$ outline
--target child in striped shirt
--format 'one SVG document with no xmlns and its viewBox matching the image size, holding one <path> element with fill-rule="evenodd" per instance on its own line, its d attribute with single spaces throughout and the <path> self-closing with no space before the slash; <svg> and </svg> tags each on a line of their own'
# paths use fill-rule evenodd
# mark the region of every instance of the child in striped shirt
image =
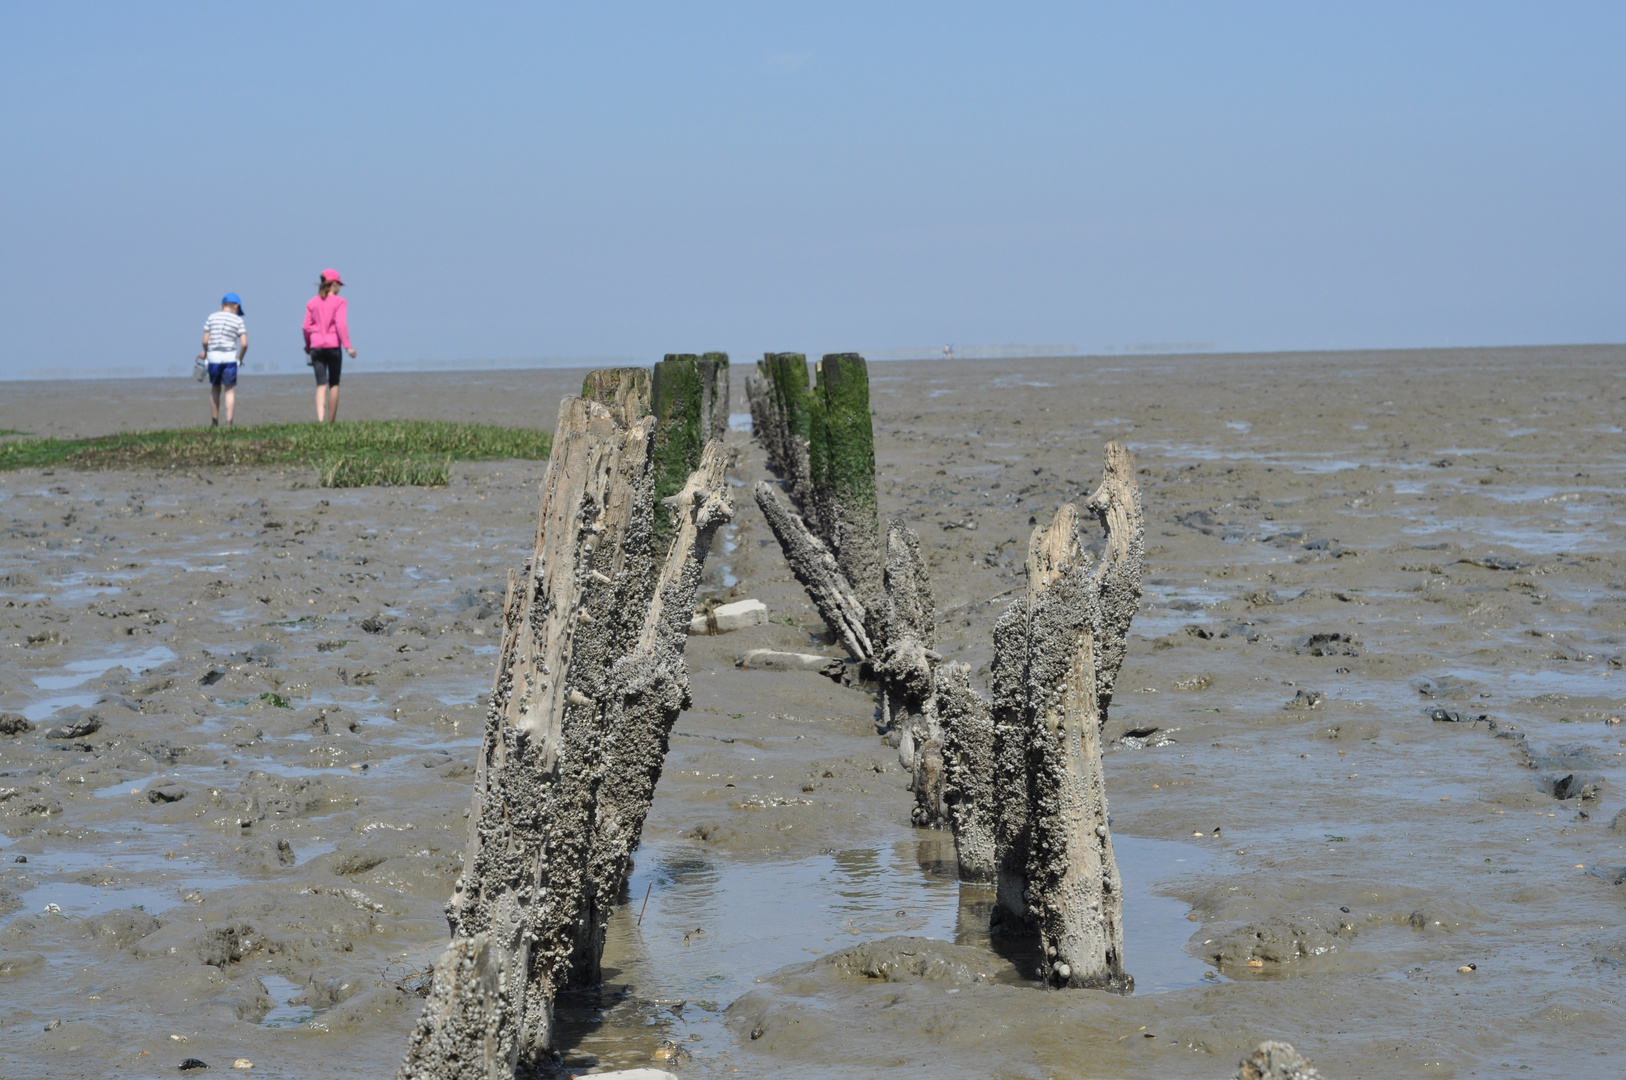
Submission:
<svg viewBox="0 0 1626 1080">
<path fill-rule="evenodd" d="M 223 296 L 221 308 L 206 319 L 203 337 L 203 350 L 196 359 L 206 362 L 211 391 L 212 426 L 219 427 L 221 399 L 224 395 L 227 426 L 233 424 L 238 369 L 248 349 L 248 341 L 240 297 L 234 292 Z"/>
</svg>

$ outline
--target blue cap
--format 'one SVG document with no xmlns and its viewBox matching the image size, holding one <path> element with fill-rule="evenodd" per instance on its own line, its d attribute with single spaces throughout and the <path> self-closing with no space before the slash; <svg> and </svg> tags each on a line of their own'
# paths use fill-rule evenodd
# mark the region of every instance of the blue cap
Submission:
<svg viewBox="0 0 1626 1080">
<path fill-rule="evenodd" d="M 240 297 L 234 292 L 229 292 L 222 298 L 222 304 L 229 303 L 237 305 L 239 309 L 239 314 L 242 314 L 242 307 Z"/>
</svg>

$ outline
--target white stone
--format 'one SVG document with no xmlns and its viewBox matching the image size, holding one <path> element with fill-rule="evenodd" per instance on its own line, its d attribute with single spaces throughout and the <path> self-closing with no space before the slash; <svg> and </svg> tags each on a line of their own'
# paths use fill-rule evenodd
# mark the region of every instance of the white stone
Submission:
<svg viewBox="0 0 1626 1080">
<path fill-rule="evenodd" d="M 750 599 L 718 606 L 713 609 L 717 632 L 727 632 L 764 624 L 768 621 L 767 607 L 761 600 Z M 690 634 L 706 634 L 708 630 L 708 621 L 705 615 L 696 615 L 691 621 Z"/>
<path fill-rule="evenodd" d="M 841 662 L 829 656 L 762 649 L 748 650 L 736 662 L 737 667 L 747 670 L 800 670 L 821 671 L 832 664 Z"/>
</svg>

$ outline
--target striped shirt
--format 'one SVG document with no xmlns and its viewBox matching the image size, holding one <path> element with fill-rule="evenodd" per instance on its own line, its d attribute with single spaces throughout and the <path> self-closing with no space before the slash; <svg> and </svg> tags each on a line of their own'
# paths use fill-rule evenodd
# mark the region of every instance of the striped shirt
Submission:
<svg viewBox="0 0 1626 1080">
<path fill-rule="evenodd" d="M 233 312 L 222 309 L 211 314 L 205 321 L 205 331 L 208 335 L 208 352 L 213 353 L 231 352 L 235 363 L 240 338 L 246 335 L 246 326 L 243 318 Z"/>
</svg>

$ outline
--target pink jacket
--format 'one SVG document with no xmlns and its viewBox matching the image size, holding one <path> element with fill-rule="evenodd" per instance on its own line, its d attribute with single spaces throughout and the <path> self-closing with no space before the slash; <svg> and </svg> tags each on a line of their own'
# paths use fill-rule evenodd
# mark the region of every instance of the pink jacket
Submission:
<svg viewBox="0 0 1626 1080">
<path fill-rule="evenodd" d="M 304 339 L 307 348 L 350 348 L 347 324 L 347 302 L 342 296 L 314 297 L 307 303 L 303 326 Z"/>
</svg>

